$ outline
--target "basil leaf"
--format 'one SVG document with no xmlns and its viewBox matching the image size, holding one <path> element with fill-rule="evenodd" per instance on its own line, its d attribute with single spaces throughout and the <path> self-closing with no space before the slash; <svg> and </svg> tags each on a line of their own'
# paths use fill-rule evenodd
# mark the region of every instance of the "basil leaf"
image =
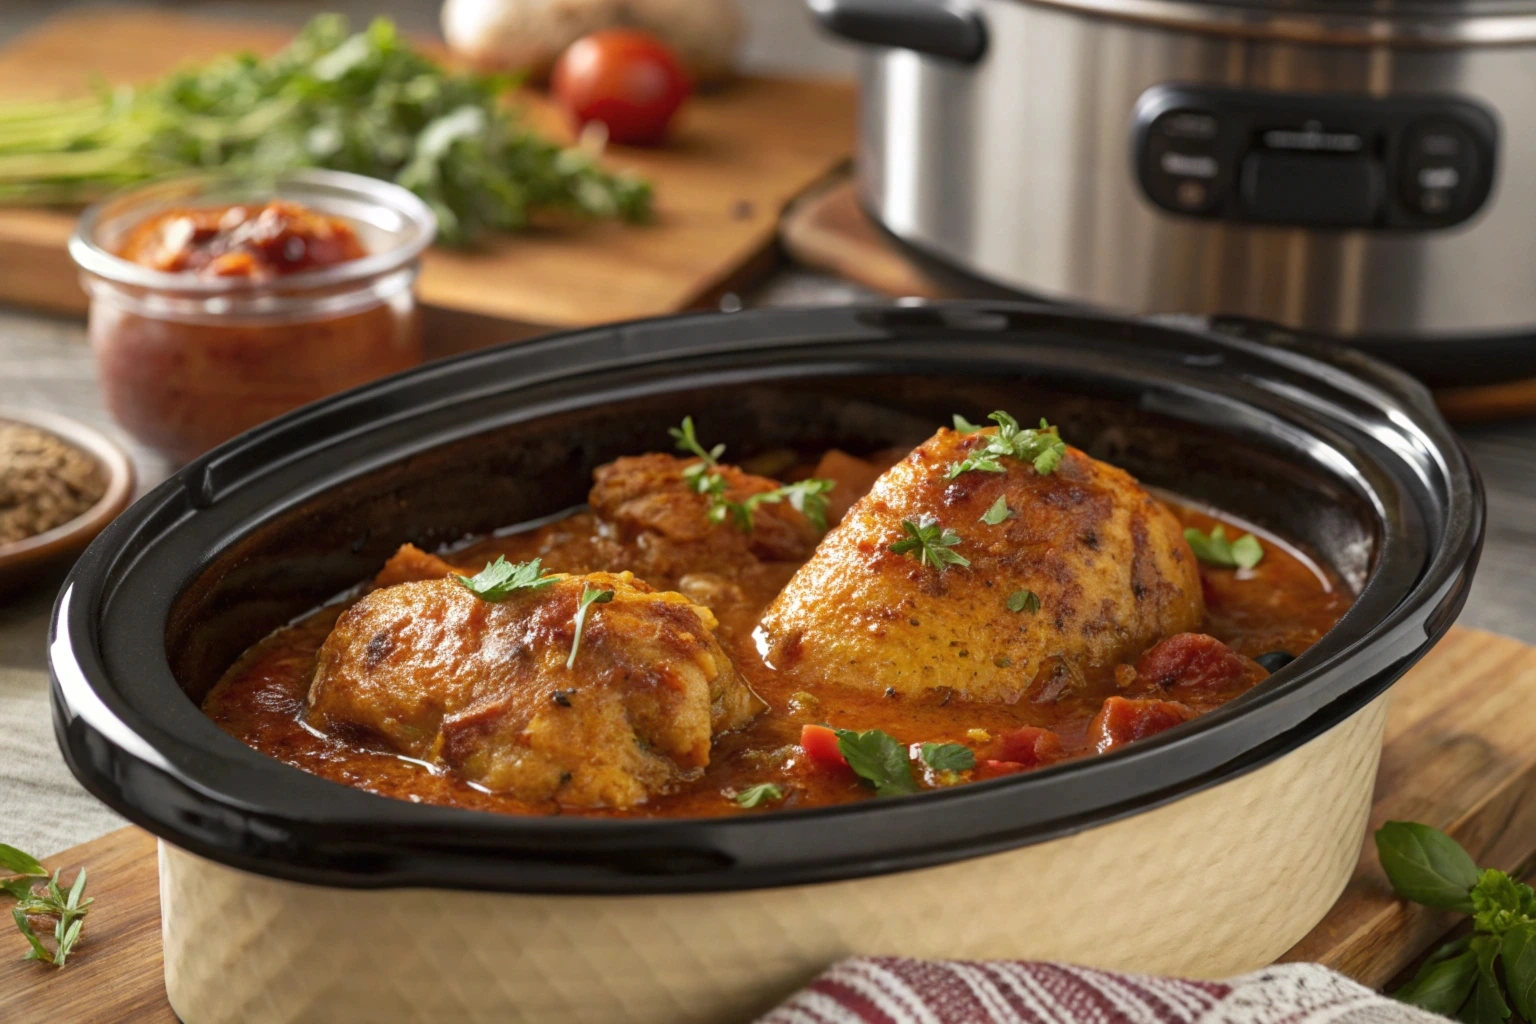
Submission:
<svg viewBox="0 0 1536 1024">
<path fill-rule="evenodd" d="M 1005 496 L 999 496 L 996 500 L 982 516 L 980 520 L 988 525 L 998 525 L 1007 520 L 1014 517 L 1016 513 L 1008 507 Z"/>
<path fill-rule="evenodd" d="M 1500 1024 L 1509 1018 L 1511 1011 L 1505 1000 L 1495 969 L 1501 945 L 1496 937 L 1478 934 L 1471 942 L 1471 951 L 1475 956 L 1477 971 L 1471 997 L 1462 1008 L 1460 1019 L 1469 1024 Z"/>
<path fill-rule="evenodd" d="M 1458 954 L 1444 959 L 1428 961 L 1410 982 L 1392 994 L 1395 999 L 1444 1016 L 1454 1016 L 1468 998 L 1477 978 L 1477 954 L 1469 948 Z"/>
<path fill-rule="evenodd" d="M 873 785 L 878 797 L 916 794 L 919 789 L 911 768 L 906 748 L 889 735 L 879 729 L 860 732 L 844 729 L 835 729 L 839 749 L 854 772 Z"/>
<path fill-rule="evenodd" d="M 14 847 L 0 843 L 0 868 L 5 869 L 5 873 L 9 874 L 46 877 L 48 873 L 43 867 L 40 862 L 28 854 Z"/>
<path fill-rule="evenodd" d="M 975 754 L 969 747 L 956 743 L 940 743 L 924 742 L 920 748 L 920 755 L 924 763 L 930 768 L 936 771 L 962 772 L 974 769 L 976 762 Z"/>
<path fill-rule="evenodd" d="M 761 783 L 739 792 L 735 798 L 738 805 L 744 808 L 754 808 L 765 803 L 781 801 L 784 795 L 782 790 L 778 785 L 771 783 Z"/>
<path fill-rule="evenodd" d="M 1526 921 L 1514 925 L 1504 935 L 1502 949 L 1503 966 L 1508 992 L 1515 1009 L 1524 1020 L 1531 1021 L 1536 1013 L 1536 922 Z"/>
<path fill-rule="evenodd" d="M 1461 846 L 1443 832 L 1420 823 L 1388 822 L 1375 833 L 1375 841 L 1382 866 L 1398 895 L 1433 908 L 1470 913 L 1474 910 L 1470 892 L 1480 879 L 1476 864 Z"/>
</svg>

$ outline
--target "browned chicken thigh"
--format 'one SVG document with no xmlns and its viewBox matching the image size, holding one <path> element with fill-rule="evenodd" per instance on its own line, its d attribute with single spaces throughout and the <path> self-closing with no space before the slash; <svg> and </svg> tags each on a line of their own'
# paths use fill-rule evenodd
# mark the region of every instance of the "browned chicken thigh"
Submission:
<svg viewBox="0 0 1536 1024">
<path fill-rule="evenodd" d="M 886 472 L 852 508 L 767 610 L 761 622 L 762 646 L 774 667 L 810 688 L 821 682 L 909 695 L 946 687 L 961 696 L 983 701 L 1050 700 L 1076 686 L 1087 672 L 1133 658 L 1163 636 L 1200 627 L 1204 609 L 1196 561 L 1174 516 L 1124 472 L 1061 444 L 1050 431 L 1017 431 L 999 436 L 999 427 L 970 432 L 943 429 Z M 1022 447 L 1014 454 L 1005 440 L 1011 436 Z"/>
<path fill-rule="evenodd" d="M 658 592 L 629 574 L 594 573 L 586 576 L 557 576 L 486 600 L 452 577 L 419 580 L 376 589 L 343 614 L 322 647 L 308 696 L 308 722 L 323 731 L 356 739 L 440 766 L 491 790 L 532 803 L 551 801 L 574 807 L 631 807 L 697 773 L 708 764 L 714 735 L 746 724 L 763 706 L 715 640 L 713 614 L 679 594 Z M 383 575 L 396 578 L 430 573 L 444 562 L 404 548 Z"/>
</svg>

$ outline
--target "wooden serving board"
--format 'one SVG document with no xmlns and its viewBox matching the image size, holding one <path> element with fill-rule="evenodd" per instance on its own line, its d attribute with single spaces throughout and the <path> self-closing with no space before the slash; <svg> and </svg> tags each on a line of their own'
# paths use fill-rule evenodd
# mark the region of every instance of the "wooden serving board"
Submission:
<svg viewBox="0 0 1536 1024">
<path fill-rule="evenodd" d="M 1536 648 L 1486 632 L 1456 628 L 1394 688 L 1370 828 L 1392 819 L 1420 821 L 1446 830 L 1467 847 L 1479 864 L 1514 871 L 1527 869 L 1536 849 Z M 46 859 L 49 867 L 64 867 L 66 879 L 83 863 L 89 870 L 89 892 L 99 900 L 86 925 L 85 942 L 63 971 L 20 959 L 26 949 L 22 937 L 0 930 L 0 992 L 17 1020 L 66 1020 L 80 1024 L 175 1022 L 164 996 L 156 860 L 154 839 L 137 828 L 127 828 Z M 1282 959 L 1319 961 L 1378 989 L 1395 977 L 1448 929 L 1453 917 L 1394 899 L 1367 835 L 1354 879 L 1326 919 Z"/>
<path fill-rule="evenodd" d="M 793 204 L 786 213 L 779 232 L 787 254 L 802 264 L 839 275 L 892 297 L 956 298 L 965 296 L 929 274 L 880 231 L 860 207 L 852 181 L 841 175 L 825 182 Z M 1536 414 L 1536 378 L 1492 385 L 1437 390 L 1434 395 L 1443 413 L 1454 422 L 1477 422 Z"/>
<path fill-rule="evenodd" d="M 711 95 L 695 96 L 682 111 L 673 141 L 657 149 L 611 148 L 605 162 L 646 176 L 655 185 L 657 221 L 645 226 L 592 222 L 488 239 L 472 251 L 433 250 L 425 260 L 420 295 L 428 305 L 541 327 L 569 327 L 673 312 L 703 304 L 725 290 L 741 287 L 773 264 L 778 219 L 786 204 L 847 160 L 853 146 L 856 97 L 849 83 L 746 77 Z M 153 79 L 179 65 L 242 49 L 271 52 L 293 36 L 270 25 L 204 20 L 166 12 L 116 9 L 73 12 L 55 17 L 0 52 L 0 94 L 6 101 L 76 95 L 98 80 L 121 84 Z M 76 211 L 0 208 L 0 300 L 77 314 L 86 301 L 65 250 Z M 569 127 L 543 94 L 527 91 L 518 98 L 531 124 L 569 142 Z"/>
</svg>

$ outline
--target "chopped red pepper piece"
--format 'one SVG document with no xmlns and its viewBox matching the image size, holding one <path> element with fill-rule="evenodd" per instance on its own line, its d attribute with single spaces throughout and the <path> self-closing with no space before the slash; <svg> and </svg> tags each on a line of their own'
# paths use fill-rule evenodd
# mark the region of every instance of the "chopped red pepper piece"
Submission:
<svg viewBox="0 0 1536 1024">
<path fill-rule="evenodd" d="M 1025 726 L 998 737 L 996 744 L 996 759 L 1003 762 L 1017 763 L 1025 768 L 1034 768 L 1059 760 L 1064 752 L 1063 744 L 1056 733 L 1048 729 Z"/>
<path fill-rule="evenodd" d="M 822 768 L 844 771 L 851 771 L 846 758 L 839 748 L 837 733 L 829 727 L 817 725 L 805 725 L 802 730 L 800 745 L 810 763 Z"/>
</svg>

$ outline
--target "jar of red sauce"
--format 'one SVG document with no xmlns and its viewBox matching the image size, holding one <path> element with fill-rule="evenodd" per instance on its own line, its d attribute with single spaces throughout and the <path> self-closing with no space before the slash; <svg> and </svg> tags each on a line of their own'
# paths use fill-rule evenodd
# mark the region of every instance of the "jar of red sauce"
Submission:
<svg viewBox="0 0 1536 1024">
<path fill-rule="evenodd" d="M 178 461 L 185 461 L 253 426 L 313 400 L 417 365 L 422 359 L 421 328 L 413 290 L 421 254 L 435 235 L 435 217 L 413 193 L 387 182 L 339 172 L 304 170 L 257 184 L 212 176 L 179 177 L 123 193 L 85 211 L 69 244 L 90 300 L 88 328 L 106 404 L 116 420 L 136 439 Z"/>
</svg>

